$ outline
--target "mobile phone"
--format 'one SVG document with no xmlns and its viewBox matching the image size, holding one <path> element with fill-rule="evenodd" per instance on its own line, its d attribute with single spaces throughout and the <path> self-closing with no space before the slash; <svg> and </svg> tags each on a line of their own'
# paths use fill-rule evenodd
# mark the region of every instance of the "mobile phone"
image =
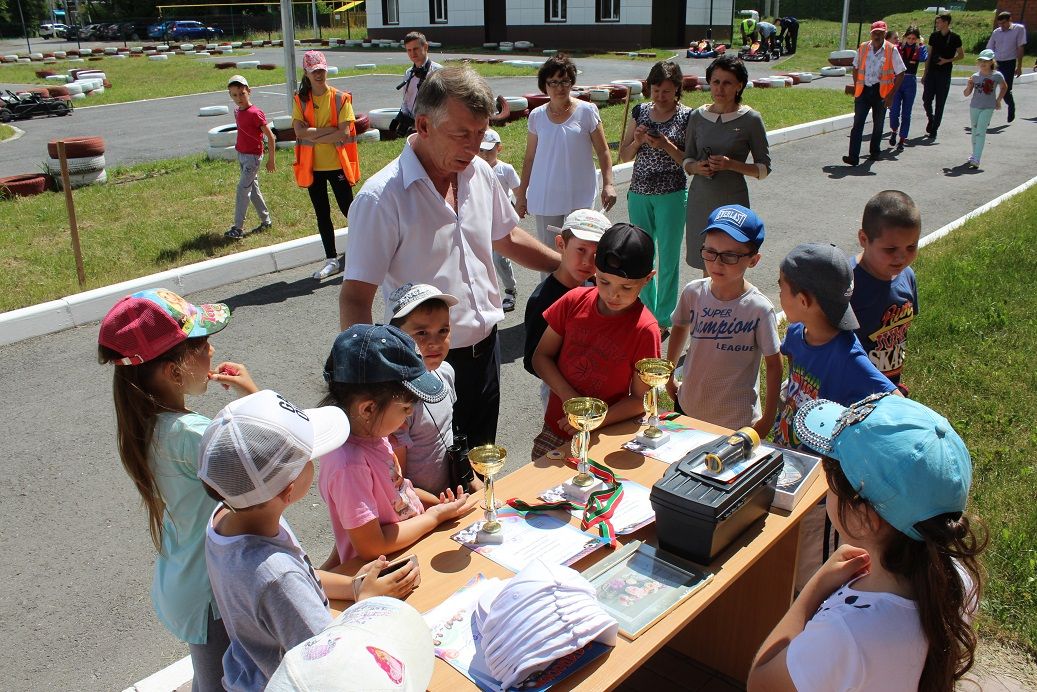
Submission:
<svg viewBox="0 0 1037 692">
<path fill-rule="evenodd" d="M 663 136 L 656 126 L 649 126 L 647 129 L 646 134 L 651 137 L 656 138 Z"/>
<path fill-rule="evenodd" d="M 416 555 L 413 554 L 395 559 L 379 572 L 378 576 L 380 577 L 388 575 L 401 569 L 408 564 L 412 562 L 416 568 L 418 561 Z"/>
</svg>

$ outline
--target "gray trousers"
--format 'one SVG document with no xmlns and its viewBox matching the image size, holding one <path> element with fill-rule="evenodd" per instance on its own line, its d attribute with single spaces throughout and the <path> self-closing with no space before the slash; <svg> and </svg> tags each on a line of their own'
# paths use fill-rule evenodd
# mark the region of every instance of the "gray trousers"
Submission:
<svg viewBox="0 0 1037 692">
<path fill-rule="evenodd" d="M 514 272 L 512 262 L 506 257 L 496 252 L 493 252 L 493 259 L 499 280 L 504 290 L 509 293 L 515 293 L 517 284 L 514 276 Z"/>
<path fill-rule="evenodd" d="M 222 620 L 216 620 L 210 607 L 208 616 L 207 629 L 207 644 L 188 644 L 193 668 L 192 692 L 215 692 L 223 690 L 222 678 L 224 673 L 223 666 L 223 656 L 229 646 L 229 638 Z"/>
<path fill-rule="evenodd" d="M 235 227 L 242 229 L 250 200 L 255 207 L 261 223 L 270 223 L 270 214 L 260 189 L 258 177 L 262 156 L 237 152 L 240 170 L 240 176 L 236 191 L 236 198 L 234 222 Z"/>
<path fill-rule="evenodd" d="M 548 230 L 548 226 L 562 227 L 565 219 L 565 215 L 535 215 L 537 238 L 549 248 L 555 249 L 554 239 L 556 234 Z M 540 272 L 540 280 L 542 281 L 547 277 L 550 272 Z"/>
</svg>

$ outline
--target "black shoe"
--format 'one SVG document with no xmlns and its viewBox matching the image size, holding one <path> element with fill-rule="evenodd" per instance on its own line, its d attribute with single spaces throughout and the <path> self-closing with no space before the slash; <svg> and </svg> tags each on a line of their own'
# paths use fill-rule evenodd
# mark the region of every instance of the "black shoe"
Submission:
<svg viewBox="0 0 1037 692">
<path fill-rule="evenodd" d="M 661 339 L 661 341 L 665 341 L 669 338 L 670 334 L 670 329 L 668 328 L 662 328 L 660 333 Z"/>
<path fill-rule="evenodd" d="M 936 140 L 937 136 L 936 132 L 932 132 L 930 131 L 925 135 L 926 139 L 932 140 Z"/>
<path fill-rule="evenodd" d="M 870 152 L 868 158 L 867 156 L 867 160 L 872 161 L 876 161 L 880 159 L 881 157 L 881 152 Z"/>
<path fill-rule="evenodd" d="M 895 146 L 897 142 L 897 136 L 895 132 L 892 132 L 890 136 L 890 140 L 889 142 L 890 146 Z"/>
<path fill-rule="evenodd" d="M 904 138 L 900 138 L 896 146 L 896 148 L 897 152 L 901 152 L 904 150 L 905 146 L 905 140 Z"/>
<path fill-rule="evenodd" d="M 1013 122 L 1016 116 L 1015 111 L 1014 109 L 1010 109 L 1007 116 L 1007 122 L 1009 123 Z"/>
<path fill-rule="evenodd" d="M 859 158 L 851 157 L 847 155 L 842 157 L 842 161 L 847 165 L 852 166 L 857 166 L 860 162 Z"/>
</svg>

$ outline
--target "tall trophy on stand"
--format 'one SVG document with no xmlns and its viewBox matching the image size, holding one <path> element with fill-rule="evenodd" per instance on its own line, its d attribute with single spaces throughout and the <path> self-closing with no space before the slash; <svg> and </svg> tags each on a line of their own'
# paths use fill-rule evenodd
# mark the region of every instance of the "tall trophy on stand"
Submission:
<svg viewBox="0 0 1037 692">
<path fill-rule="evenodd" d="M 654 449 L 666 443 L 670 437 L 658 427 L 659 423 L 658 406 L 660 395 L 673 373 L 675 366 L 667 360 L 658 358 L 646 358 L 638 361 L 635 365 L 635 369 L 642 382 L 650 387 L 644 396 L 644 406 L 648 420 L 648 427 L 644 432 L 637 435 L 636 442 L 642 446 Z"/>
<path fill-rule="evenodd" d="M 501 543 L 500 538 L 502 526 L 497 517 L 498 506 L 494 497 L 494 478 L 504 467 L 507 453 L 504 447 L 491 444 L 487 444 L 471 448 L 468 453 L 469 461 L 474 471 L 484 477 L 484 516 L 485 520 L 479 531 L 477 542 L 484 543 Z"/>
<path fill-rule="evenodd" d="M 589 473 L 588 458 L 590 431 L 600 426 L 606 417 L 608 407 L 603 400 L 589 397 L 575 397 L 564 402 L 563 409 L 570 425 L 578 430 L 578 434 L 573 440 L 573 447 L 578 459 L 577 475 L 564 484 L 564 492 L 569 498 L 584 504 L 591 493 L 603 486 L 602 482 Z"/>
</svg>

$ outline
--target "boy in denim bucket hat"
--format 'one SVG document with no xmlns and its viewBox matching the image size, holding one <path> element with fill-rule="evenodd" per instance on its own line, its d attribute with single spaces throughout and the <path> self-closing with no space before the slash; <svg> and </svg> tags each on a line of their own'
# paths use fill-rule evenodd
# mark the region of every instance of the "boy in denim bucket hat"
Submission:
<svg viewBox="0 0 1037 692">
<path fill-rule="evenodd" d="M 805 586 L 794 603 L 761 647 L 749 676 L 748 689 L 873 690 L 903 689 L 950 690 L 972 666 L 977 641 L 971 621 L 979 601 L 982 579 L 977 558 L 987 542 L 965 512 L 973 469 L 967 447 L 945 418 L 917 402 L 893 395 L 877 394 L 846 407 L 824 399 L 808 403 L 796 415 L 795 426 L 804 444 L 822 455 L 828 486 L 827 514 L 845 541 Z"/>
<path fill-rule="evenodd" d="M 389 325 L 353 325 L 338 335 L 324 369 L 324 381 L 355 384 L 369 384 L 389 382 L 399 382 L 415 396 L 423 401 L 434 403 L 441 401 L 447 394 L 440 379 L 428 371 L 413 339 L 397 327 Z"/>
<path fill-rule="evenodd" d="M 745 279 L 746 271 L 757 265 L 761 258 L 759 251 L 765 236 L 764 222 L 751 210 L 741 205 L 725 205 L 714 209 L 703 232 L 705 239 L 700 252 L 709 273 L 708 277 L 690 282 L 683 290 L 671 318 L 673 326 L 667 347 L 667 360 L 676 364 L 690 336 L 680 389 L 672 381 L 667 387 L 684 414 L 734 429 L 753 425 L 762 438 L 770 431 L 776 415 L 782 371 L 779 336 L 772 303 L 754 286 Z M 759 392 L 759 376 L 761 361 L 766 364 L 767 400 L 761 411 Z"/>
</svg>

